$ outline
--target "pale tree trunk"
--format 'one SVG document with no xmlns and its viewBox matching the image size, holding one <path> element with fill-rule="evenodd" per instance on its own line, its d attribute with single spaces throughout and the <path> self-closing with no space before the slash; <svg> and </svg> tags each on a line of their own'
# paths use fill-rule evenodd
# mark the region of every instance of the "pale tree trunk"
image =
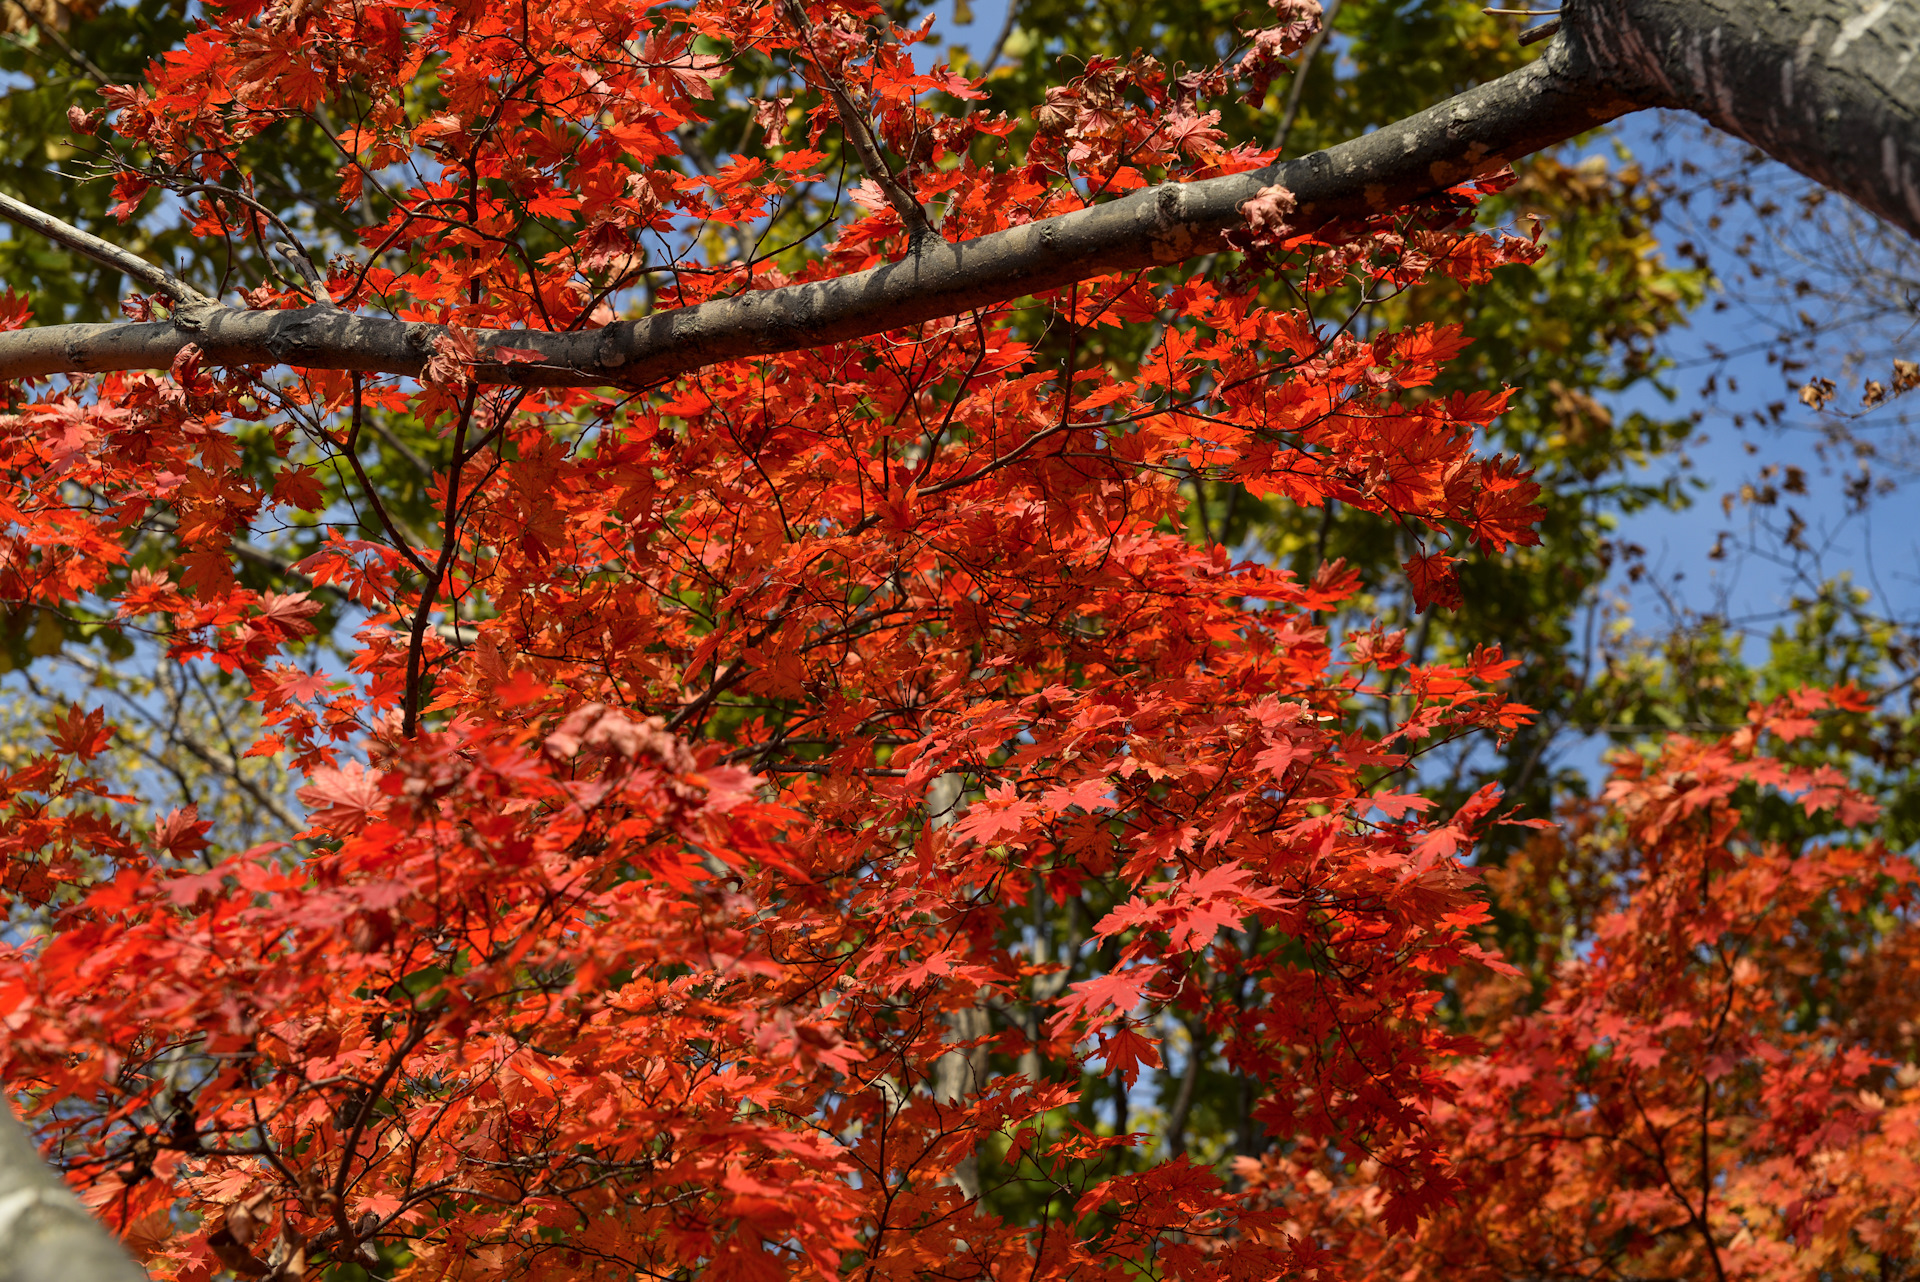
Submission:
<svg viewBox="0 0 1920 1282">
<path fill-rule="evenodd" d="M 739 295 L 586 332 L 494 331 L 474 335 L 483 353 L 505 346 L 542 353 L 542 362 L 478 364 L 472 372 L 482 383 L 648 386 L 723 360 L 816 347 L 967 312 L 1109 273 L 1170 265 L 1220 250 L 1225 234 L 1243 225 L 1242 207 L 1265 186 L 1282 185 L 1296 196 L 1298 227 L 1395 208 L 1645 107 L 1691 109 L 1915 236 L 1920 234 L 1920 73 L 1914 65 L 1920 0 L 1567 0 L 1560 32 L 1539 61 L 1346 144 L 1246 174 L 1154 187 L 1085 210 L 956 244 L 924 236 L 901 261 L 849 276 Z M 443 331 L 437 326 L 353 315 L 330 307 L 268 312 L 243 311 L 206 299 L 158 268 L 28 207 L 0 198 L 0 215 L 117 269 L 177 302 L 174 320 L 137 324 L 44 326 L 0 335 L 0 378 L 113 369 L 164 369 L 191 342 L 214 364 L 262 364 L 416 375 Z"/>
<path fill-rule="evenodd" d="M 42 1162 L 27 1133 L 7 1106 L 0 1107 L 0 1209 L 0 1282 L 146 1282 L 147 1274 L 77 1199 L 58 1175 Z"/>
<path fill-rule="evenodd" d="M 947 1042 L 956 1046 L 934 1061 L 931 1088 L 935 1099 L 944 1104 L 956 1103 L 983 1084 L 987 1068 L 985 1048 L 963 1045 L 990 1032 L 989 1013 L 977 1004 L 946 1012 Z M 964 776 L 959 772 L 946 772 L 936 777 L 926 790 L 929 821 L 938 829 L 948 826 L 957 818 L 964 793 Z M 968 1154 L 954 1170 L 953 1180 L 970 1200 L 980 1195 L 977 1154 Z"/>
<path fill-rule="evenodd" d="M 932 1090 L 938 1102 L 950 1104 L 962 1101 L 966 1095 L 976 1092 L 985 1084 L 987 1068 L 985 1047 L 964 1047 L 964 1043 L 986 1036 L 991 1030 L 987 1011 L 976 1005 L 949 1011 L 945 1018 L 948 1030 L 948 1041 L 957 1045 L 934 1062 Z M 980 1193 L 978 1156 L 976 1151 L 965 1156 L 954 1170 L 952 1178 L 968 1199 L 977 1199 Z"/>
</svg>

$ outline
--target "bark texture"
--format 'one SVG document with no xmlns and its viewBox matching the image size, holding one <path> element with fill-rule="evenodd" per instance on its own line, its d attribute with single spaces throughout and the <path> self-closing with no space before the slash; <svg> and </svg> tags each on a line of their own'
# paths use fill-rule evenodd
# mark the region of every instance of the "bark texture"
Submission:
<svg viewBox="0 0 1920 1282">
<path fill-rule="evenodd" d="M 45 1165 L 7 1104 L 0 1107 L 0 1198 L 0 1282 L 146 1282 L 147 1275 L 93 1217 L 52 1170 Z"/>
<path fill-rule="evenodd" d="M 1583 0 L 1560 38 L 1575 56 L 1641 104 L 1686 108 L 1913 235 L 1920 236 L 1920 20 L 1917 0 Z"/>
<path fill-rule="evenodd" d="M 650 385 L 720 361 L 817 346 L 942 318 L 1108 273 L 1166 265 L 1215 251 L 1243 220 L 1240 210 L 1262 187 L 1279 183 L 1296 195 L 1295 223 L 1304 227 L 1404 204 L 1567 139 L 1633 110 L 1661 105 L 1689 109 L 1920 236 L 1920 73 L 1913 70 L 1920 0 L 1569 0 L 1560 35 L 1535 64 L 1356 140 L 1249 174 L 1148 189 L 1097 207 L 958 244 L 925 238 L 900 262 L 826 281 L 755 292 L 586 332 L 492 331 L 475 335 L 484 355 L 501 346 L 540 352 L 543 361 L 481 364 L 473 372 L 481 382 L 535 386 Z M 0 379 L 73 372 L 166 368 L 185 345 L 196 342 L 214 364 L 290 365 L 414 376 L 423 368 L 441 329 L 317 308 L 252 313 L 185 298 L 174 320 L 141 324 L 48 326 L 0 335 Z"/>
</svg>

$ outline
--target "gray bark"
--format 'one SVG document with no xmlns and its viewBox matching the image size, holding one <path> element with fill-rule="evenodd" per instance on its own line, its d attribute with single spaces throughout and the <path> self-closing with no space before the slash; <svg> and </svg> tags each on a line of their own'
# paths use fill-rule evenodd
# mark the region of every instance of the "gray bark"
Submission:
<svg viewBox="0 0 1920 1282">
<path fill-rule="evenodd" d="M 146 1282 L 147 1275 L 39 1157 L 26 1132 L 5 1103 L 0 1105 L 0 1185 L 0 1282 Z"/>
<path fill-rule="evenodd" d="M 1584 0 L 1560 38 L 1577 55 L 1642 104 L 1690 110 L 1914 236 L 1920 237 L 1920 66 L 1920 4 L 1913 0 Z"/>
<path fill-rule="evenodd" d="M 934 1062 L 931 1086 L 934 1098 L 944 1104 L 959 1103 L 967 1095 L 981 1090 L 987 1079 L 987 1050 L 983 1047 L 948 1050 Z M 951 1043 L 965 1043 L 988 1035 L 992 1031 L 987 1010 L 979 1006 L 968 1006 L 949 1012 L 945 1017 Z M 978 1151 L 966 1155 L 955 1168 L 952 1179 L 970 1201 L 980 1196 Z"/>
<path fill-rule="evenodd" d="M 1662 105 L 1692 110 L 1920 237 L 1920 72 L 1913 69 L 1920 0 L 1569 0 L 1561 31 L 1540 61 L 1428 110 L 1323 152 L 1239 176 L 1154 187 L 1096 207 L 957 244 L 926 237 L 900 262 L 832 280 L 749 293 L 581 333 L 498 331 L 476 334 L 483 356 L 502 346 L 540 352 L 540 363 L 484 362 L 472 371 L 482 383 L 648 386 L 719 361 L 808 348 L 950 316 L 1109 273 L 1171 264 L 1221 250 L 1225 234 L 1243 225 L 1241 209 L 1262 187 L 1278 184 L 1294 192 L 1298 228 L 1388 209 L 1493 170 L 1634 110 Z M 442 331 L 436 326 L 352 315 L 329 308 L 253 313 L 185 299 L 171 321 L 120 325 L 53 325 L 0 335 L 0 380 L 65 372 L 166 368 L 187 343 L 198 343 L 211 363 L 293 366 L 418 375 Z"/>
</svg>

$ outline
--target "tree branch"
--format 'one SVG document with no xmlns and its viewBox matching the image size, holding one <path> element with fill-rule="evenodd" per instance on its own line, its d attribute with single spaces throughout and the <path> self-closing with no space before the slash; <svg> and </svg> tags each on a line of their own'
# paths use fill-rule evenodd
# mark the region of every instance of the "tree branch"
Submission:
<svg viewBox="0 0 1920 1282">
<path fill-rule="evenodd" d="M 911 243 L 917 249 L 923 240 L 937 235 L 920 203 L 892 171 L 885 159 L 870 123 L 856 108 L 843 82 L 821 58 L 814 54 L 812 60 L 824 91 L 833 105 L 847 142 L 855 151 L 868 174 L 885 195 L 901 220 Z M 789 0 L 787 7 L 788 16 L 806 41 L 811 54 L 813 46 L 813 28 L 802 4 Z"/>
<path fill-rule="evenodd" d="M 1568 78 L 1550 57 L 1442 105 L 1325 152 L 1240 175 L 1153 187 L 1101 205 L 957 244 L 931 236 L 900 262 L 829 280 L 748 293 L 583 332 L 481 331 L 473 335 L 483 353 L 503 345 L 542 353 L 543 362 L 483 362 L 473 369 L 476 382 L 530 386 L 648 385 L 720 361 L 815 347 L 985 307 L 1108 273 L 1173 264 L 1223 247 L 1222 235 L 1243 225 L 1239 208 L 1276 181 L 1295 192 L 1298 225 L 1382 212 L 1604 123 L 1633 106 Z M 183 346 L 197 342 L 211 364 L 274 364 L 416 376 L 424 367 L 443 328 L 311 307 L 284 311 L 221 310 L 165 322 L 45 326 L 0 334 L 0 379 L 119 369 L 166 369 Z"/>
<path fill-rule="evenodd" d="M 163 268 L 53 216 L 4 194 L 0 194 L 0 216 L 27 230 L 31 230 L 77 253 L 120 271 L 137 281 L 183 305 L 220 306 L 216 302 Z"/>
<path fill-rule="evenodd" d="M 817 347 L 987 307 L 1106 274 L 1169 265 L 1217 251 L 1242 222 L 1241 207 L 1267 185 L 1283 185 L 1296 196 L 1292 222 L 1303 230 L 1404 206 L 1636 110 L 1664 105 L 1690 108 L 1915 235 L 1920 235 L 1920 74 L 1902 75 L 1920 29 L 1914 4 L 1876 4 L 1862 12 L 1841 0 L 1570 0 L 1561 33 L 1537 62 L 1428 110 L 1323 152 L 1240 175 L 1149 188 L 1088 209 L 956 244 L 927 236 L 901 261 L 845 277 L 743 294 L 586 332 L 492 331 L 473 335 L 484 353 L 501 346 L 541 352 L 541 362 L 484 361 L 472 370 L 477 382 L 526 386 L 648 386 L 717 362 Z M 313 308 L 258 313 L 223 308 L 190 310 L 168 322 L 116 325 L 54 325 L 0 334 L 0 379 L 116 369 L 166 369 L 184 345 L 196 342 L 212 364 L 273 364 L 415 376 L 425 365 L 442 328 Z M 172 276 L 90 237 L 90 254 L 153 284 Z"/>
<path fill-rule="evenodd" d="M 1920 7 L 1908 0 L 1579 0 L 1565 11 L 1556 48 L 1563 46 L 1650 106 L 1678 107 L 1695 113 L 1914 236 L 1920 237 L 1920 77 L 1912 66 L 1920 43 Z"/>
</svg>

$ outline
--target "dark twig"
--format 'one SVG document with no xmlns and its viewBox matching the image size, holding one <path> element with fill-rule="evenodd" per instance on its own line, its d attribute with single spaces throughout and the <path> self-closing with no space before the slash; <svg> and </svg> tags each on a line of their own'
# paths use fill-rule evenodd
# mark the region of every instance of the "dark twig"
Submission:
<svg viewBox="0 0 1920 1282">
<path fill-rule="evenodd" d="M 898 179 L 886 162 L 870 123 L 856 108 L 842 81 L 815 55 L 812 60 L 824 91 L 833 105 L 848 143 L 852 146 L 871 178 L 881 189 L 901 219 L 911 242 L 917 247 L 923 239 L 938 235 L 919 202 Z M 789 0 L 788 15 L 805 40 L 811 54 L 813 43 L 813 26 L 799 3 Z"/>
<path fill-rule="evenodd" d="M 1282 117 L 1270 146 L 1275 152 L 1283 149 L 1297 117 L 1307 78 L 1330 34 L 1334 20 L 1341 6 L 1341 0 L 1329 0 L 1324 10 L 1320 27 L 1314 34 L 1302 53 L 1295 71 Z"/>
</svg>

